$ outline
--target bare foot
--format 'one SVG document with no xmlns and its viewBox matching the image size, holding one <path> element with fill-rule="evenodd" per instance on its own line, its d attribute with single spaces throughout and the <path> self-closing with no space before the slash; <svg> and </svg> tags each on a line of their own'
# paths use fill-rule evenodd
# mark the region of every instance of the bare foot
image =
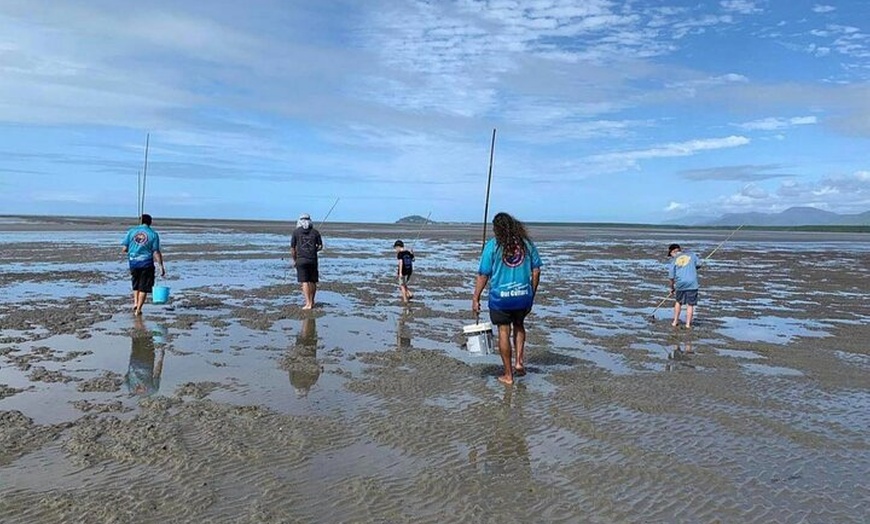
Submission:
<svg viewBox="0 0 870 524">
<path fill-rule="evenodd" d="M 511 385 L 513 384 L 513 380 L 512 376 L 504 375 L 500 375 L 502 376 L 497 377 L 498 381 L 504 383 L 502 384 Z"/>
<path fill-rule="evenodd" d="M 133 312 L 135 316 L 136 315 L 142 315 L 142 310 L 138 308 L 135 308 Z"/>
<path fill-rule="evenodd" d="M 300 309 L 305 310 L 309 310 L 313 309 L 313 306 L 309 304 L 306 304 Z"/>
<path fill-rule="evenodd" d="M 680 327 L 679 323 L 672 323 L 671 326 L 676 329 L 678 329 Z"/>
<path fill-rule="evenodd" d="M 687 323 L 685 326 L 685 329 L 689 330 L 692 329 L 692 325 Z"/>
<path fill-rule="evenodd" d="M 514 370 L 514 374 L 518 376 L 525 376 L 526 374 L 526 370 L 525 372 L 524 366 L 520 365 L 516 366 Z"/>
</svg>

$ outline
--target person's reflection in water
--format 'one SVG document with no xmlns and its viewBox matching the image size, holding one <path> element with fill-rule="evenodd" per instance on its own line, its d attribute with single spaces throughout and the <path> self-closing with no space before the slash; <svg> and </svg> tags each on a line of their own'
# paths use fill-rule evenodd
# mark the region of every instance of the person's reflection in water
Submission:
<svg viewBox="0 0 870 524">
<path fill-rule="evenodd" d="M 531 465 L 528 445 L 525 439 L 522 420 L 522 406 L 525 388 L 515 386 L 506 388 L 502 403 L 495 414 L 495 427 L 491 428 L 486 445 L 484 465 L 484 470 L 487 474 L 509 476 L 512 482 L 518 480 L 531 481 Z"/>
<path fill-rule="evenodd" d="M 318 380 L 322 372 L 322 368 L 316 359 L 316 353 L 318 340 L 316 328 L 316 321 L 314 315 L 310 315 L 303 320 L 289 362 L 289 380 L 299 397 L 305 397 Z"/>
<path fill-rule="evenodd" d="M 396 333 L 397 339 L 396 344 L 398 352 L 412 347 L 410 331 L 406 325 L 406 323 L 409 311 L 408 308 L 404 308 L 402 314 L 398 317 Z"/>
<path fill-rule="evenodd" d="M 679 341 L 675 343 L 675 349 L 668 354 L 668 358 L 669 362 L 666 365 L 666 370 L 671 371 L 678 369 L 680 367 L 684 367 L 692 369 L 696 367 L 690 363 L 694 352 L 691 338 L 683 341 L 682 347 Z"/>
<path fill-rule="evenodd" d="M 139 396 L 149 396 L 158 393 L 163 366 L 164 352 L 163 347 L 155 348 L 154 333 L 147 329 L 141 316 L 135 316 L 134 321 L 134 328 L 131 333 L 131 352 L 128 370 L 125 376 L 125 382 L 130 393 Z"/>
</svg>

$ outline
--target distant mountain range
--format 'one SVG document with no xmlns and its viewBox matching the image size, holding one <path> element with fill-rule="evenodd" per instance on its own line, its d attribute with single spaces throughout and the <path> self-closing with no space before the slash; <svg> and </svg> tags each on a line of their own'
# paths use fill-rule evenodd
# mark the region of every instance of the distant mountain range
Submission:
<svg viewBox="0 0 870 524">
<path fill-rule="evenodd" d="M 858 214 L 840 214 L 809 207 L 793 207 L 778 213 L 760 213 L 756 212 L 744 213 L 730 213 L 717 218 L 696 216 L 668 222 L 674 224 L 709 226 L 765 226 L 780 227 L 803 226 L 843 226 L 870 225 L 870 211 Z"/>
</svg>

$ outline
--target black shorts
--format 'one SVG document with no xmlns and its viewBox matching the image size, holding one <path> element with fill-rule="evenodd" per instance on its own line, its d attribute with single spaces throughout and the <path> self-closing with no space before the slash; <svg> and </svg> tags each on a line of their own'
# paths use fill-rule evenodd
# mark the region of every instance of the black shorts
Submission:
<svg viewBox="0 0 870 524">
<path fill-rule="evenodd" d="M 680 304 L 693 305 L 691 306 L 697 305 L 698 297 L 698 289 L 692 290 L 680 290 L 676 291 L 676 302 Z"/>
<path fill-rule="evenodd" d="M 308 261 L 298 261 L 296 265 L 297 281 L 301 283 L 317 283 L 319 280 L 318 262 Z"/>
<path fill-rule="evenodd" d="M 139 268 L 130 268 L 132 286 L 133 290 L 147 293 L 151 293 L 155 282 L 155 266 L 151 266 Z"/>
<path fill-rule="evenodd" d="M 531 308 L 520 310 L 496 310 L 490 309 L 489 313 L 492 324 L 497 325 L 519 324 L 523 322 L 525 318 L 530 312 Z"/>
</svg>

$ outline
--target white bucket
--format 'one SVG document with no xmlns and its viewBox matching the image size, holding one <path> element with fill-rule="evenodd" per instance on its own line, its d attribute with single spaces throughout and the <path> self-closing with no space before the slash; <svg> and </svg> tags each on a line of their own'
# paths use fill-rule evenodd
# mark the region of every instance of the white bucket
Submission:
<svg viewBox="0 0 870 524">
<path fill-rule="evenodd" d="M 484 322 L 462 327 L 466 338 L 466 347 L 469 352 L 479 354 L 485 355 L 494 353 L 492 324 L 488 322 Z"/>
</svg>

